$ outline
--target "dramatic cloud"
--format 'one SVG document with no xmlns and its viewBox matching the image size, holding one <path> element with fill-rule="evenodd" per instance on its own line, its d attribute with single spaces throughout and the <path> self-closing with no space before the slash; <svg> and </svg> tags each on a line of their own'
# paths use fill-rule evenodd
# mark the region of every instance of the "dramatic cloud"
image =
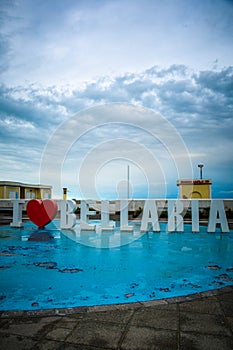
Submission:
<svg viewBox="0 0 233 350">
<path fill-rule="evenodd" d="M 14 170 L 10 179 L 29 178 L 33 181 L 38 180 L 38 169 L 43 150 L 50 137 L 63 121 L 65 122 L 76 113 L 88 107 L 116 102 L 124 102 L 142 106 L 160 112 L 166 119 L 172 123 L 184 140 L 195 168 L 198 162 L 204 162 L 205 166 L 204 171 L 208 177 L 212 177 L 216 185 L 223 183 L 229 191 L 232 190 L 229 175 L 232 171 L 232 153 L 233 141 L 232 137 L 233 123 L 232 117 L 233 101 L 233 68 L 229 67 L 218 71 L 194 71 L 183 65 L 174 65 L 166 69 L 154 67 L 140 73 L 134 73 L 113 77 L 105 77 L 79 86 L 41 87 L 34 85 L 29 88 L 19 87 L 10 88 L 2 85 L 0 102 L 1 114 L 1 148 L 4 159 L 2 165 L 2 174 L 6 174 L 14 163 Z M 81 138 L 68 157 L 66 165 L 67 180 L 70 175 L 72 168 L 72 160 L 81 161 L 94 146 L 120 137 L 144 145 L 152 154 L 159 146 L 155 141 L 141 130 L 133 129 L 128 126 L 111 127 L 107 125 L 101 129 L 93 130 Z M 170 179 L 174 185 L 170 195 L 176 195 L 175 182 L 177 178 L 174 171 L 174 176 Z M 102 115 L 98 115 L 98 124 L 111 122 Z M 154 130 L 153 124 L 145 118 L 144 128 Z M 80 123 L 89 122 L 80 118 Z M 31 166 L 34 172 L 27 173 Z M 224 195 L 217 190 L 216 195 Z M 163 158 L 162 151 L 159 158 Z"/>
<path fill-rule="evenodd" d="M 174 126 L 188 148 L 194 171 L 194 176 L 198 176 L 197 163 L 204 162 L 204 176 L 213 178 L 213 196 L 232 196 L 232 146 L 233 76 L 232 59 L 233 5 L 231 1 L 141 0 L 79 0 L 59 1 L 33 0 L 1 0 L 0 13 L 0 112 L 1 179 L 39 182 L 40 162 L 47 144 L 58 128 L 69 120 L 74 114 L 90 107 L 113 103 L 122 103 L 145 107 L 162 115 Z M 176 176 L 185 176 L 184 172 L 177 174 L 175 163 L 172 165 L 162 144 L 145 131 L 124 124 L 119 125 L 98 127 L 86 133 L 70 148 L 64 163 L 64 181 L 74 197 L 77 193 L 77 174 L 84 158 L 95 149 L 103 151 L 100 145 L 108 145 L 109 150 L 104 150 L 105 154 L 115 154 L 113 140 L 122 138 L 140 146 L 134 153 L 143 158 L 143 147 L 149 151 L 145 164 L 150 164 L 150 153 L 155 157 L 161 172 L 155 183 L 159 184 L 163 173 L 168 187 L 168 195 L 177 196 Z M 101 193 L 107 188 L 111 188 L 113 179 L 124 179 L 127 160 L 115 160 L 98 170 L 97 180 L 102 186 Z M 146 195 L 145 173 L 132 163 L 131 176 L 137 196 Z M 83 118 L 80 114 L 67 137 L 71 139 L 75 131 L 91 124 L 91 116 Z M 143 120 L 145 129 L 155 133 L 157 124 L 145 115 Z M 109 124 L 110 120 L 100 114 L 94 122 Z M 60 145 L 54 146 L 58 153 L 67 140 L 60 138 Z M 53 177 L 48 174 L 48 183 L 53 182 Z M 181 154 L 176 154 L 176 161 L 183 158 Z M 97 155 L 93 162 L 98 160 Z"/>
<path fill-rule="evenodd" d="M 19 0 L 6 1 L 1 0 L 1 30 L 2 34 L 0 48 L 2 54 L 1 65 L 5 71 L 2 77 L 3 81 L 8 84 L 27 84 L 33 82 L 39 82 L 49 85 L 54 83 L 59 84 L 69 81 L 73 82 L 89 80 L 96 76 L 117 75 L 121 72 L 129 72 L 142 71 L 155 64 L 168 66 L 178 62 L 197 68 L 210 68 L 214 65 L 221 67 L 230 65 L 232 61 L 233 6 L 231 2 L 226 0 L 218 1 L 207 0 L 203 1 L 169 0 L 158 1 L 150 0 L 104 0 L 96 1 L 92 0 L 82 1 L 71 0 L 67 1 Z"/>
</svg>

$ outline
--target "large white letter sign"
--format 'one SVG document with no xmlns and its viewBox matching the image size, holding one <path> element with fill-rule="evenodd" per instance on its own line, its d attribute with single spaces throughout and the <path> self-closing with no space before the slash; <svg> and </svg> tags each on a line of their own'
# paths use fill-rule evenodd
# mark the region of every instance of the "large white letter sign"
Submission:
<svg viewBox="0 0 233 350">
<path fill-rule="evenodd" d="M 192 220 L 192 232 L 199 232 L 199 201 L 197 200 L 192 200 L 191 203 Z"/>
<path fill-rule="evenodd" d="M 153 231 L 160 231 L 160 227 L 158 217 L 157 209 L 155 200 L 146 200 L 144 204 L 142 220 L 141 225 L 141 231 L 144 232 L 148 231 L 148 224 L 151 223 L 152 225 Z"/>
<path fill-rule="evenodd" d="M 212 200 L 211 202 L 209 218 L 208 227 L 208 232 L 215 232 L 216 230 L 216 224 L 219 223 L 223 232 L 229 232 L 229 228 L 225 211 L 224 206 L 223 200 Z"/>
<path fill-rule="evenodd" d="M 109 201 L 105 200 L 104 199 L 101 203 L 101 228 L 103 231 L 105 230 L 109 231 L 114 229 L 114 226 L 109 224 Z"/>
<path fill-rule="evenodd" d="M 70 229 L 75 226 L 76 222 L 76 214 L 75 216 L 74 211 L 76 208 L 76 203 L 72 200 L 62 200 L 60 204 L 60 213 L 61 211 L 60 218 L 60 228 L 63 229 Z"/>
<path fill-rule="evenodd" d="M 181 232 L 185 231 L 184 230 L 183 218 L 181 214 L 183 210 L 183 202 L 178 200 L 177 201 L 173 200 L 169 200 L 168 203 L 168 231 L 171 232 L 176 231 Z"/>
<path fill-rule="evenodd" d="M 127 199 L 123 199 L 121 200 L 120 201 L 120 230 L 123 231 L 129 231 L 129 232 L 133 230 L 133 226 L 128 225 L 128 201 Z"/>
<path fill-rule="evenodd" d="M 89 222 L 89 217 L 90 215 L 94 215 L 97 213 L 94 211 L 89 211 L 89 205 L 85 200 L 81 200 L 81 204 L 80 229 L 82 230 L 91 231 L 95 230 L 96 226 L 94 225 L 90 225 Z"/>
<path fill-rule="evenodd" d="M 13 220 L 10 224 L 11 227 L 23 227 L 22 217 L 22 213 L 23 205 L 25 202 L 24 200 L 12 200 L 13 204 Z"/>
</svg>

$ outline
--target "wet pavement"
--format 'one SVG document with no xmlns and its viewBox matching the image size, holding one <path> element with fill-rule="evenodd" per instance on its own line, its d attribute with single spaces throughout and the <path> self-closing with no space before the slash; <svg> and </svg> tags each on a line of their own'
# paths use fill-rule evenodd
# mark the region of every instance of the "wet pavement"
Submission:
<svg viewBox="0 0 233 350">
<path fill-rule="evenodd" d="M 147 302 L 118 305 L 90 307 L 84 307 L 69 309 L 59 309 L 23 312 L 0 312 L 0 348 L 5 350 L 25 350 L 29 349 L 40 350 L 55 350 L 60 349 L 69 350 L 78 349 L 82 350 L 107 349 L 141 350 L 146 349 L 150 350 L 157 349 L 161 350 L 165 349 L 170 350 L 174 349 L 185 350 L 233 350 L 233 285 L 224 288 L 188 296 Z"/>
</svg>

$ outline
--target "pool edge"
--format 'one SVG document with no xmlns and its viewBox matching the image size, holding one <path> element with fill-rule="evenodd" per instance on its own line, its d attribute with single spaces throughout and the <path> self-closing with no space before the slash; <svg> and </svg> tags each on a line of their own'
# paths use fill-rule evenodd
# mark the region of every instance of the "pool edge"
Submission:
<svg viewBox="0 0 233 350">
<path fill-rule="evenodd" d="M 180 296 L 155 300 L 146 301 L 142 302 L 136 302 L 119 304 L 115 304 L 92 306 L 81 306 L 69 308 L 55 308 L 51 309 L 31 310 L 0 311 L 0 318 L 28 317 L 34 317 L 57 316 L 64 316 L 79 313 L 86 313 L 106 311 L 121 310 L 133 309 L 143 307 L 149 307 L 159 305 L 165 305 L 177 303 L 181 303 L 207 297 L 216 296 L 227 293 L 233 292 L 233 285 L 198 293 L 191 294 L 184 296 Z"/>
</svg>

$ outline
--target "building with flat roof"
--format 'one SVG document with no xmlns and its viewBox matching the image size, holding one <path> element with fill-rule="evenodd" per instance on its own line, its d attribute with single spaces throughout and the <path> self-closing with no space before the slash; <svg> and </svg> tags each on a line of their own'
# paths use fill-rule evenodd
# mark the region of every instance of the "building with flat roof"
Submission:
<svg viewBox="0 0 233 350">
<path fill-rule="evenodd" d="M 212 194 L 211 193 L 212 180 L 210 179 L 195 179 L 191 180 L 179 180 L 177 181 L 177 185 L 179 188 L 179 197 L 182 199 L 211 199 Z"/>
<path fill-rule="evenodd" d="M 212 180 L 210 179 L 203 179 L 202 172 L 203 174 L 203 169 L 204 165 L 202 164 L 198 164 L 198 167 L 200 171 L 200 178 L 198 179 L 184 180 L 179 180 L 177 181 L 177 185 L 179 188 L 179 197 L 182 199 L 211 199 L 212 195 Z"/>
<path fill-rule="evenodd" d="M 0 181 L 0 199 L 50 199 L 52 195 L 52 186 L 39 184 L 27 184 L 19 182 L 9 181 Z"/>
</svg>

